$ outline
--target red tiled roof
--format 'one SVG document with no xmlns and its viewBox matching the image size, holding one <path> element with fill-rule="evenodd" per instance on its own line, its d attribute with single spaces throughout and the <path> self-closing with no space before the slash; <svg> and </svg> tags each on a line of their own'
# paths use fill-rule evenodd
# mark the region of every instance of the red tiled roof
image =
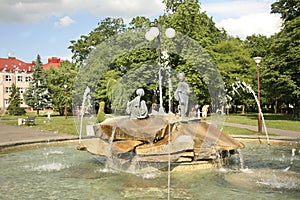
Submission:
<svg viewBox="0 0 300 200">
<path fill-rule="evenodd" d="M 51 67 L 58 68 L 62 63 L 61 59 L 56 57 L 51 57 L 53 58 L 48 58 L 48 63 L 47 63 L 43 65 L 43 69 L 49 69 Z"/>
<path fill-rule="evenodd" d="M 31 72 L 33 71 L 34 63 L 26 63 L 22 61 L 17 59 L 14 57 L 9 57 L 7 58 L 0 58 L 0 71 L 16 71 Z"/>
</svg>

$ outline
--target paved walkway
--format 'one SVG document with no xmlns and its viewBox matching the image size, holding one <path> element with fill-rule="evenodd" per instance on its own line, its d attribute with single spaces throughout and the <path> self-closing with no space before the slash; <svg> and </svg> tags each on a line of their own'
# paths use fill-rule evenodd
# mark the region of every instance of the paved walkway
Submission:
<svg viewBox="0 0 300 200">
<path fill-rule="evenodd" d="M 42 131 L 37 129 L 33 127 L 23 126 L 14 126 L 2 124 L 0 122 L 0 149 L 5 147 L 21 145 L 22 144 L 26 144 L 42 142 L 61 141 L 75 139 L 79 138 L 78 137 L 73 135 L 57 133 L 46 131 Z"/>
</svg>

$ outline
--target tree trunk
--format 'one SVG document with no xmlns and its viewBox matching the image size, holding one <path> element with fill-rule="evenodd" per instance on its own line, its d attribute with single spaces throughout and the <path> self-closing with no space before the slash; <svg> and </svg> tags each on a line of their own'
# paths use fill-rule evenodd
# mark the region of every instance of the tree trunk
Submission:
<svg viewBox="0 0 300 200">
<path fill-rule="evenodd" d="M 242 105 L 242 114 L 245 114 L 245 105 Z"/>
<path fill-rule="evenodd" d="M 277 114 L 278 112 L 278 108 L 277 110 L 278 104 L 278 100 L 276 98 L 274 106 L 274 113 Z"/>
</svg>

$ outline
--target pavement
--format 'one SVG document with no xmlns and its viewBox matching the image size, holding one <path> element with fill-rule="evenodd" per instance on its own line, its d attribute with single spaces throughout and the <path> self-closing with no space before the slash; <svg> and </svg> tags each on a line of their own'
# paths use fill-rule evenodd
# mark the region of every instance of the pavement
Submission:
<svg viewBox="0 0 300 200">
<path fill-rule="evenodd" d="M 6 147 L 11 147 L 21 145 L 23 144 L 42 143 L 59 141 L 74 140 L 78 139 L 78 136 L 71 135 L 67 134 L 59 133 L 52 132 L 39 130 L 33 126 L 32 127 L 28 126 L 16 126 L 8 125 L 0 123 L 0 150 Z M 276 136 L 269 136 L 270 139 L 285 140 L 291 140 L 300 142 L 300 132 L 278 129 L 271 128 L 267 128 L 268 133 L 276 134 Z M 224 122 L 224 126 L 230 126 L 247 129 L 257 131 L 257 126 L 252 126 L 240 124 Z M 257 139 L 258 135 L 230 135 L 235 138 Z M 260 137 L 261 138 L 265 137 L 262 134 Z"/>
<path fill-rule="evenodd" d="M 37 143 L 44 143 L 58 141 L 73 140 L 78 139 L 78 136 L 70 135 L 68 134 L 58 133 L 47 131 L 43 131 L 39 130 L 33 126 L 16 126 L 8 125 L 0 123 L 0 150 L 7 147 L 17 146 L 19 145 Z"/>
</svg>

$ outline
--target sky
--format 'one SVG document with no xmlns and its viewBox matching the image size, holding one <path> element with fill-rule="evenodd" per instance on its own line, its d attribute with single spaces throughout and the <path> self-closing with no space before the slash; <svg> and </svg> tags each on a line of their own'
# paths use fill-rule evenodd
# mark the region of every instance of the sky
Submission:
<svg viewBox="0 0 300 200">
<path fill-rule="evenodd" d="M 108 17 L 122 17 L 127 25 L 133 17 L 140 16 L 144 16 L 153 19 L 164 13 L 164 6 L 161 0 L 47 0 L 1 0 L 0 13 L 0 58 L 6 58 L 9 56 L 13 56 L 25 62 L 31 62 L 35 60 L 38 54 L 42 57 L 42 63 L 46 63 L 48 58 L 53 57 L 58 57 L 64 60 L 71 60 L 72 52 L 67 48 L 71 45 L 70 41 L 79 39 L 81 35 L 86 35 L 98 26 L 98 22 Z M 244 39 L 247 35 L 260 34 L 268 36 L 272 35 L 280 30 L 280 16 L 275 14 L 270 14 L 271 5 L 276 0 L 200 0 L 201 6 L 201 11 L 205 11 L 207 15 L 211 17 L 218 27 L 224 28 L 228 34 Z"/>
</svg>

